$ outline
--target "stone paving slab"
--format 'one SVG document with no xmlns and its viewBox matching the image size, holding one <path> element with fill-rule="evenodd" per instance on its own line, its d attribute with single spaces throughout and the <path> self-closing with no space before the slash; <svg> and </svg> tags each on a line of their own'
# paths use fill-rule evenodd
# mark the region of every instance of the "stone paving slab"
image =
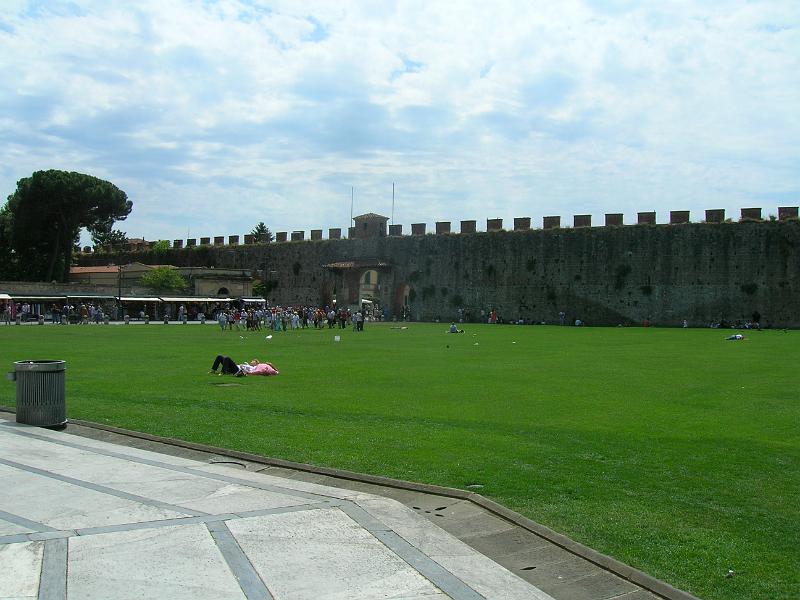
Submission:
<svg viewBox="0 0 800 600">
<path fill-rule="evenodd" d="M 138 449 L 0 420 L 0 598 L 191 598 L 370 599 L 374 598 L 478 600 L 484 598 L 551 600 L 550 596 L 427 520 L 419 511 L 386 497 L 299 480 Z"/>
<path fill-rule="evenodd" d="M 221 600 L 244 600 L 245 596 L 203 523 L 154 529 L 117 532 L 70 538 L 68 550 L 68 595 L 75 598 L 92 599 L 116 599 L 121 600 L 159 597 L 174 599 L 217 598 Z"/>
<path fill-rule="evenodd" d="M 446 597 L 442 592 L 365 529 L 353 526 L 353 521 L 339 509 L 318 510 L 286 514 L 275 517 L 258 517 L 230 522 L 229 529 L 252 563 L 262 580 L 270 582 L 270 587 L 277 598 L 359 598 Z M 297 578 L 300 571 L 305 575 L 301 578 Z"/>
<path fill-rule="evenodd" d="M 27 521 L 40 524 L 36 530 L 56 529 L 60 530 L 135 522 L 150 521 L 189 515 L 187 513 L 144 504 L 131 499 L 123 498 L 75 485 L 67 485 L 62 481 L 19 469 L 10 468 L 0 463 L 0 486 L 4 491 L 0 493 L 0 509 Z M 6 451 L 0 443 L 0 455 L 5 455 Z M 86 507 L 91 507 L 91 513 L 86 512 Z"/>
<path fill-rule="evenodd" d="M 0 575 L 0 598 L 38 598 L 39 576 L 41 569 L 44 542 L 23 542 L 15 544 L 0 545 L 0 564 L 6 576 Z"/>
</svg>

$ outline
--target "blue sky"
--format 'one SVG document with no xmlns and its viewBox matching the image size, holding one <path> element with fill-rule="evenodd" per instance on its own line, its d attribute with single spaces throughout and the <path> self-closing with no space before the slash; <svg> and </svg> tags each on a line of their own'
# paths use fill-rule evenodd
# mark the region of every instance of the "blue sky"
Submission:
<svg viewBox="0 0 800 600">
<path fill-rule="evenodd" d="M 544 215 L 559 215 L 569 224 L 574 214 L 591 213 L 598 225 L 606 212 L 621 212 L 633 223 L 637 211 L 656 210 L 662 223 L 670 210 L 691 210 L 693 220 L 701 220 L 705 208 L 724 208 L 736 219 L 740 207 L 762 206 L 766 217 L 780 206 L 800 204 L 800 6 L 797 1 L 722 0 L 717 2 L 598 0 L 550 2 L 511 1 L 246 1 L 242 0 L 32 1 L 3 0 L 0 22 L 0 188 L 3 198 L 14 191 L 17 180 L 41 169 L 77 170 L 110 180 L 127 192 L 135 207 L 128 220 L 117 225 L 132 237 L 171 239 L 247 233 L 260 220 L 276 232 L 348 226 L 352 186 L 355 190 L 355 214 L 374 211 L 391 217 L 392 183 L 396 183 L 395 224 L 428 223 L 474 219 L 483 230 L 487 218 L 531 217 L 537 227 Z"/>
</svg>

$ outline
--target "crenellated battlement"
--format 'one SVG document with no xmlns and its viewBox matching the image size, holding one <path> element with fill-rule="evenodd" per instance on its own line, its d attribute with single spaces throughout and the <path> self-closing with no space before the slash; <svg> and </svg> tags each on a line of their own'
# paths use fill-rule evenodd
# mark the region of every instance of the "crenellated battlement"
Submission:
<svg viewBox="0 0 800 600">
<path fill-rule="evenodd" d="M 757 311 L 771 326 L 800 327 L 797 299 L 800 295 L 800 222 L 797 207 L 780 207 L 780 220 L 757 208 L 743 208 L 733 223 L 721 209 L 708 210 L 694 224 L 688 211 L 641 212 L 628 223 L 621 213 L 571 215 L 568 227 L 562 227 L 562 216 L 519 217 L 508 223 L 498 218 L 429 224 L 391 225 L 382 215 L 360 215 L 341 241 L 342 229 L 277 232 L 275 243 L 259 244 L 249 235 L 220 238 L 223 244 L 203 244 L 206 239 L 177 241 L 180 248 L 79 255 L 78 264 L 85 266 L 132 263 L 243 270 L 265 283 L 270 304 L 328 304 L 355 305 L 365 297 L 395 316 L 410 312 L 416 320 L 453 319 L 459 307 L 476 315 L 493 307 L 507 319 L 552 322 L 560 310 L 587 323 L 612 325 L 650 322 L 677 327 L 686 319 L 693 327 L 721 320 L 747 322 Z"/>
<path fill-rule="evenodd" d="M 396 237 L 406 235 L 403 224 L 388 224 L 388 235 L 386 231 L 387 217 L 371 213 L 354 218 L 355 226 L 347 228 L 347 238 Z M 605 213 L 603 225 L 593 225 L 593 214 L 577 214 L 572 217 L 572 228 L 597 227 L 616 227 L 644 225 L 657 225 L 657 213 L 653 211 L 637 212 L 637 223 L 625 223 L 623 213 Z M 175 249 L 192 248 L 199 246 L 239 246 L 242 240 L 244 245 L 256 244 L 255 237 L 251 233 L 242 236 L 233 235 L 212 237 L 202 237 L 198 238 L 178 239 L 172 241 L 171 247 Z M 458 232 L 453 231 L 451 221 L 436 221 L 431 235 L 462 235 L 479 233 L 476 220 L 461 220 Z M 315 241 L 323 240 L 323 229 L 312 229 L 308 238 L 303 230 L 275 232 L 274 242 L 280 243 L 310 240 Z M 669 212 L 669 221 L 660 225 L 678 225 L 692 223 L 689 210 L 674 210 Z M 758 207 L 740 208 L 739 221 L 763 221 L 762 208 Z M 706 209 L 702 223 L 722 223 L 726 221 L 726 209 Z M 542 216 L 541 230 L 562 229 L 562 216 Z M 798 219 L 798 207 L 777 207 L 777 220 Z M 532 229 L 532 217 L 518 217 L 513 219 L 513 231 L 527 231 Z M 504 231 L 503 218 L 491 218 L 486 220 L 486 232 Z M 411 223 L 410 236 L 423 236 L 429 233 L 427 223 Z M 329 228 L 327 240 L 342 240 L 343 228 Z M 144 242 L 131 247 L 131 251 L 151 249 L 156 242 Z M 88 246 L 83 248 L 83 253 L 90 253 L 94 250 Z"/>
</svg>

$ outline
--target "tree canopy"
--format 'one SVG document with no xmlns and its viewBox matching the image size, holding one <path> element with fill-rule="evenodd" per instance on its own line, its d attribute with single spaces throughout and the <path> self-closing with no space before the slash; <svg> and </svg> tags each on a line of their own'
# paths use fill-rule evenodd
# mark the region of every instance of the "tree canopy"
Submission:
<svg viewBox="0 0 800 600">
<path fill-rule="evenodd" d="M 0 211 L 0 250 L 6 253 L 4 259 L 16 265 L 20 278 L 32 280 L 64 281 L 68 279 L 73 249 L 78 242 L 81 228 L 87 228 L 92 235 L 109 235 L 115 221 L 125 219 L 132 209 L 132 203 L 124 192 L 111 183 L 86 174 L 56 170 L 34 172 L 31 176 L 18 181 L 17 188 Z"/>
<path fill-rule="evenodd" d="M 183 292 L 188 286 L 188 282 L 174 268 L 167 266 L 155 267 L 141 276 L 141 284 L 149 288 L 154 292 Z"/>
<path fill-rule="evenodd" d="M 267 227 L 264 222 L 259 222 L 256 226 L 250 233 L 253 237 L 253 241 L 256 243 L 267 243 L 273 241 L 273 235 Z"/>
<path fill-rule="evenodd" d="M 171 243 L 167 240 L 158 240 L 153 244 L 152 249 L 156 252 L 162 253 L 168 251 L 171 247 Z"/>
<path fill-rule="evenodd" d="M 126 232 L 114 229 L 107 230 L 109 231 L 102 230 L 93 232 L 91 236 L 96 248 L 106 252 L 113 252 L 122 251 L 127 248 L 128 240 Z"/>
</svg>

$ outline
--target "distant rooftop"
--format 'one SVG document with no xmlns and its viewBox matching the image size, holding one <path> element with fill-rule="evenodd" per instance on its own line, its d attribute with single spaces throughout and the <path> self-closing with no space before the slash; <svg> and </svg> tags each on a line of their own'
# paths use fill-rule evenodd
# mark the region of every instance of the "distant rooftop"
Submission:
<svg viewBox="0 0 800 600">
<path fill-rule="evenodd" d="M 380 219 L 386 221 L 390 218 L 374 213 L 368 213 L 354 217 L 354 220 L 369 220 Z"/>
</svg>

